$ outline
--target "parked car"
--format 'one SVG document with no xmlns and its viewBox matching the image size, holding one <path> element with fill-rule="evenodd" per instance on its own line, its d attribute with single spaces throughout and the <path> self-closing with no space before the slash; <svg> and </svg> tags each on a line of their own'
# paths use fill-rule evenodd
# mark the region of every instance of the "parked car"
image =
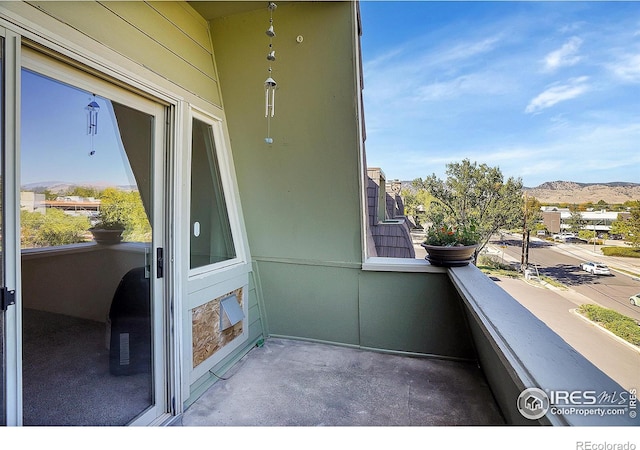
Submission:
<svg viewBox="0 0 640 450">
<path fill-rule="evenodd" d="M 588 240 L 577 237 L 575 234 L 571 233 L 566 233 L 562 234 L 557 234 L 553 235 L 553 240 L 558 242 L 565 243 L 587 243 L 587 241 Z"/>
<path fill-rule="evenodd" d="M 610 269 L 604 264 L 595 262 L 585 262 L 580 265 L 580 269 L 595 275 L 611 275 Z"/>
<path fill-rule="evenodd" d="M 563 240 L 563 242 L 568 243 L 584 244 L 589 242 L 585 239 L 580 238 L 573 236 L 571 237 L 569 237 Z"/>
<path fill-rule="evenodd" d="M 630 297 L 629 296 L 630 303 L 635 306 L 640 306 L 640 293 L 638 293 L 634 295 Z"/>
</svg>

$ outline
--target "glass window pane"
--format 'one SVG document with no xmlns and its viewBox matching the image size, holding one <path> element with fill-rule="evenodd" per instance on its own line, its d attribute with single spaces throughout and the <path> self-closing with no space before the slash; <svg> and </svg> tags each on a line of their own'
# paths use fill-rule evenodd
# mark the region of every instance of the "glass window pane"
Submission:
<svg viewBox="0 0 640 450">
<path fill-rule="evenodd" d="M 197 119 L 193 119 L 192 143 L 191 182 L 191 199 L 190 268 L 196 268 L 231 259 L 236 256 L 223 190 L 213 137 L 213 130 L 211 126 Z"/>
</svg>

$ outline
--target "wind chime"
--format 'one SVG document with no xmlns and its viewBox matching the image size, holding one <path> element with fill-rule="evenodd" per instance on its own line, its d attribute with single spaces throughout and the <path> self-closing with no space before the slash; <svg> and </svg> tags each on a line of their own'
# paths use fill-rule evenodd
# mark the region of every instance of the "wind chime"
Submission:
<svg viewBox="0 0 640 450">
<path fill-rule="evenodd" d="M 93 156 L 95 154 L 94 141 L 94 136 L 96 136 L 98 132 L 98 113 L 100 108 L 98 104 L 95 100 L 95 93 L 93 99 L 85 108 L 87 111 L 87 133 L 90 137 L 90 149 L 89 156 Z"/>
<path fill-rule="evenodd" d="M 275 35 L 273 24 L 273 12 L 278 6 L 274 3 L 269 1 L 268 8 L 270 14 L 269 27 L 266 32 L 266 34 L 269 38 L 269 42 L 267 58 L 269 62 L 268 72 L 268 76 L 264 83 L 265 95 L 265 116 L 267 119 L 267 136 L 264 141 L 268 144 L 273 144 L 273 139 L 270 135 L 271 118 L 274 117 L 275 109 L 275 93 L 277 85 L 276 81 L 272 77 L 272 68 L 271 63 L 275 61 L 275 51 L 273 48 L 273 38 Z"/>
</svg>

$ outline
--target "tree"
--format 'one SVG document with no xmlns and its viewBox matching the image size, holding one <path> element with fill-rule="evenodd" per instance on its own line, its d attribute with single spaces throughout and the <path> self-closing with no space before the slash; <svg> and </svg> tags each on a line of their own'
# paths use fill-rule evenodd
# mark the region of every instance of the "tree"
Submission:
<svg viewBox="0 0 640 450">
<path fill-rule="evenodd" d="M 21 248 L 46 247 L 77 243 L 85 241 L 85 234 L 89 226 L 89 222 L 88 218 L 81 216 L 69 216 L 59 209 L 47 209 L 46 214 L 38 212 L 21 211 Z"/>
<path fill-rule="evenodd" d="M 464 159 L 461 163 L 448 163 L 446 172 L 447 178 L 443 181 L 434 174 L 423 180 L 417 180 L 413 182 L 429 192 L 435 199 L 430 205 L 427 216 L 432 217 L 443 215 L 451 225 L 456 226 L 474 224 L 480 235 L 479 243 L 475 258 L 486 245 L 493 234 L 503 227 L 521 226 L 523 213 L 522 181 L 511 177 L 505 181 L 499 168 L 477 163 Z"/>
<path fill-rule="evenodd" d="M 566 222 L 569 226 L 569 230 L 577 235 L 582 228 L 586 225 L 586 221 L 582 217 L 582 216 L 576 207 L 570 211 L 570 217 Z"/>
<path fill-rule="evenodd" d="M 623 216 L 619 215 L 617 220 L 612 223 L 611 229 L 611 233 L 616 234 L 623 234 L 625 238 L 625 241 L 629 242 L 633 247 L 640 247 L 640 200 L 628 203 L 629 213 L 630 214 L 628 218 L 624 218 Z"/>
<path fill-rule="evenodd" d="M 542 216 L 540 202 L 534 197 L 529 197 L 525 194 L 523 205 L 523 221 L 522 234 L 523 232 L 522 245 L 521 268 L 523 271 L 528 265 L 529 248 L 530 238 L 530 233 L 535 227 Z"/>
<path fill-rule="evenodd" d="M 43 192 L 45 199 L 46 200 L 54 200 L 59 196 L 47 189 L 43 190 Z"/>
<path fill-rule="evenodd" d="M 91 197 L 95 198 L 99 197 L 100 193 L 98 189 L 93 187 L 79 186 L 75 186 L 68 190 L 66 195 L 71 196 L 75 196 L 87 198 Z"/>
<path fill-rule="evenodd" d="M 151 239 L 151 227 L 146 214 L 139 192 L 135 191 L 129 192 L 124 191 L 113 188 L 107 188 L 102 193 L 100 199 L 101 201 L 99 215 L 101 221 L 109 227 L 113 227 L 119 224 L 124 228 L 123 239 L 127 241 L 136 241 L 149 242 Z"/>
<path fill-rule="evenodd" d="M 404 202 L 405 210 L 405 215 L 413 217 L 417 226 L 422 226 L 424 219 L 424 213 L 428 208 L 433 198 L 427 191 L 418 187 L 414 193 L 408 189 L 404 189 L 401 193 Z M 416 182 L 414 181 L 414 187 Z"/>
</svg>

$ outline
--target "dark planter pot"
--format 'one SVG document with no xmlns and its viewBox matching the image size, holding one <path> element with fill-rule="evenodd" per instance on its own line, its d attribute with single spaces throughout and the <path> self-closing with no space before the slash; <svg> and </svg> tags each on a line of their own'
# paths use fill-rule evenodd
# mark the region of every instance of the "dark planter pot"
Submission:
<svg viewBox="0 0 640 450">
<path fill-rule="evenodd" d="M 454 267 L 465 266 L 474 260 L 474 253 L 478 245 L 460 246 L 453 246 L 449 247 L 445 246 L 435 246 L 424 244 L 422 244 L 428 254 L 426 258 L 432 265 L 446 267 Z"/>
<path fill-rule="evenodd" d="M 95 241 L 100 244 L 107 245 L 112 245 L 120 243 L 122 240 L 122 234 L 124 230 L 102 229 L 93 229 L 88 229 L 92 234 Z"/>
</svg>

